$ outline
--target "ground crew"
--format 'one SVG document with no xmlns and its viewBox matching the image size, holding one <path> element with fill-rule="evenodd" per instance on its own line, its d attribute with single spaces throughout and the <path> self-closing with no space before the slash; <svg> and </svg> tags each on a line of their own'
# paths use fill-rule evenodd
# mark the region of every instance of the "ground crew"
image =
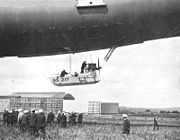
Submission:
<svg viewBox="0 0 180 140">
<path fill-rule="evenodd" d="M 47 126 L 49 123 L 50 127 L 51 125 L 54 121 L 54 114 L 50 109 L 50 112 L 48 113 L 47 122 Z"/>
<path fill-rule="evenodd" d="M 67 118 L 65 114 L 63 113 L 62 112 L 61 121 L 62 128 L 66 128 L 67 124 Z"/>
<path fill-rule="evenodd" d="M 71 121 L 72 125 L 76 125 L 76 119 L 77 117 L 75 113 L 73 112 L 72 111 L 71 117 Z"/>
<path fill-rule="evenodd" d="M 61 113 L 62 112 L 58 111 L 57 122 L 59 127 L 61 127 Z"/>
<path fill-rule="evenodd" d="M 32 111 L 30 115 L 29 128 L 30 126 L 30 134 L 34 135 L 35 137 L 36 128 L 36 124 L 37 118 L 35 113 L 35 109 L 32 109 Z"/>
<path fill-rule="evenodd" d="M 45 134 L 46 119 L 42 109 L 41 110 L 40 108 L 39 113 L 37 116 L 36 130 L 36 131 L 39 136 L 39 132 L 41 132 L 45 137 L 46 132 Z"/>
<path fill-rule="evenodd" d="M 28 115 L 28 110 L 24 110 L 24 114 L 22 116 L 22 132 L 26 132 L 28 129 L 29 116 Z"/>
<path fill-rule="evenodd" d="M 83 120 L 82 122 L 83 118 L 83 114 L 81 112 L 78 116 L 78 125 L 81 126 L 82 126 Z"/>
<path fill-rule="evenodd" d="M 17 124 L 18 120 L 18 116 L 19 112 L 20 111 L 16 110 L 14 112 L 13 110 L 14 118 L 14 124 Z"/>
<path fill-rule="evenodd" d="M 8 123 L 7 121 L 8 125 L 9 126 L 13 126 L 14 124 L 14 114 L 12 110 L 10 110 L 8 116 Z"/>
<path fill-rule="evenodd" d="M 27 125 L 27 130 L 29 131 L 30 118 L 31 112 L 32 111 L 28 111 L 27 116 L 28 114 Z"/>
<path fill-rule="evenodd" d="M 18 123 L 20 131 L 22 131 L 22 117 L 24 113 L 23 114 L 22 109 L 17 110 L 19 111 L 18 118 Z"/>
<path fill-rule="evenodd" d="M 128 119 L 128 115 L 126 114 L 124 114 L 122 115 L 123 119 L 123 134 L 125 134 L 129 135 L 130 133 L 130 121 Z"/>
<path fill-rule="evenodd" d="M 3 124 L 7 126 L 9 113 L 7 108 L 6 110 L 5 108 L 3 115 Z"/>
</svg>

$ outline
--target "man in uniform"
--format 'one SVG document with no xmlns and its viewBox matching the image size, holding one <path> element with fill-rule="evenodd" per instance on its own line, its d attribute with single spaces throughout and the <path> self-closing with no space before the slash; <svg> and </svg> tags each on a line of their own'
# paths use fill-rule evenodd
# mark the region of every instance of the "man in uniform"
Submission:
<svg viewBox="0 0 180 140">
<path fill-rule="evenodd" d="M 14 117 L 14 124 L 17 124 L 18 120 L 18 116 L 19 112 L 17 109 L 13 111 Z"/>
<path fill-rule="evenodd" d="M 77 117 L 75 113 L 73 112 L 72 111 L 71 120 L 72 126 L 75 125 L 76 125 L 76 119 Z"/>
<path fill-rule="evenodd" d="M 54 114 L 50 109 L 50 112 L 48 113 L 47 122 L 47 126 L 49 123 L 50 127 L 51 125 L 54 121 Z"/>
<path fill-rule="evenodd" d="M 24 114 L 22 116 L 22 131 L 25 132 L 28 130 L 28 125 L 29 119 L 28 121 L 29 117 L 28 114 L 28 110 L 24 110 Z"/>
<path fill-rule="evenodd" d="M 67 118 L 65 114 L 63 113 L 62 112 L 61 120 L 62 128 L 66 128 L 67 124 Z"/>
<path fill-rule="evenodd" d="M 61 113 L 62 112 L 58 111 L 57 122 L 59 127 L 61 127 L 61 122 L 62 116 L 61 118 Z"/>
<path fill-rule="evenodd" d="M 30 134 L 35 135 L 36 129 L 36 118 L 35 109 L 30 110 L 32 111 L 30 115 L 29 128 L 30 126 Z"/>
<path fill-rule="evenodd" d="M 43 132 L 44 137 L 46 133 L 45 133 L 46 119 L 42 109 L 39 109 L 39 114 L 37 116 L 36 131 L 38 135 L 40 130 L 41 132 L 42 134 Z"/>
<path fill-rule="evenodd" d="M 18 123 L 20 131 L 22 131 L 22 117 L 24 113 L 23 114 L 22 109 L 17 110 L 19 111 L 18 118 Z"/>
<path fill-rule="evenodd" d="M 14 115 L 13 110 L 10 110 L 8 116 L 8 126 L 13 126 L 14 124 Z"/>
<path fill-rule="evenodd" d="M 9 114 L 8 109 L 5 109 L 3 115 L 3 124 L 7 126 L 8 118 Z"/>
<path fill-rule="evenodd" d="M 86 61 L 85 60 L 82 64 L 81 69 L 81 73 L 84 73 L 84 71 L 87 65 Z"/>
<path fill-rule="evenodd" d="M 64 69 L 63 71 L 61 71 L 60 77 L 63 77 L 68 74 Z"/>
<path fill-rule="evenodd" d="M 123 119 L 123 134 L 127 134 L 127 137 L 129 135 L 130 131 L 130 121 L 128 119 L 128 115 L 126 114 L 124 114 L 122 115 Z"/>
<path fill-rule="evenodd" d="M 83 120 L 82 122 L 83 118 L 83 114 L 81 112 L 78 116 L 78 122 L 79 126 L 82 126 Z"/>
</svg>

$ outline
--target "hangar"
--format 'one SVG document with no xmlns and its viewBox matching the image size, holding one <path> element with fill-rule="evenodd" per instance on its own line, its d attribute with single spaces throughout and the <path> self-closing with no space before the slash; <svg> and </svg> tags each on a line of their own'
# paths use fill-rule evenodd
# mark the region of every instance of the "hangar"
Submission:
<svg viewBox="0 0 180 140">
<path fill-rule="evenodd" d="M 67 94 L 64 92 L 15 92 L 8 96 L 0 96 L 0 103 L 1 109 L 0 107 L 0 112 L 5 111 L 3 110 L 7 108 L 9 109 L 13 109 L 15 110 L 20 108 L 24 110 L 24 109 L 28 109 L 29 110 L 33 108 L 38 109 L 42 108 L 45 112 L 49 112 L 50 110 L 54 111 L 52 112 L 63 111 L 63 100 L 75 100 L 75 99 L 71 94 Z"/>
</svg>

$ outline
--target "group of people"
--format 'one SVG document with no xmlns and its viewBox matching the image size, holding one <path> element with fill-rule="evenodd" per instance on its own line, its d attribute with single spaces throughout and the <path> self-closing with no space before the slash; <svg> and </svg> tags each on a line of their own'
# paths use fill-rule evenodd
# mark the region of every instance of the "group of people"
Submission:
<svg viewBox="0 0 180 140">
<path fill-rule="evenodd" d="M 81 69 L 81 73 L 85 73 L 85 72 L 87 65 L 86 61 L 85 60 L 82 64 Z M 64 76 L 68 74 L 69 73 L 65 71 L 67 70 L 62 70 L 60 75 L 61 79 L 62 77 L 66 77 Z M 74 76 L 77 77 L 78 75 L 77 71 L 76 73 L 75 71 Z"/>
<path fill-rule="evenodd" d="M 63 127 L 61 128 L 66 128 L 67 127 L 67 123 L 68 121 L 69 126 L 73 126 L 77 124 L 80 126 L 82 126 L 83 120 L 83 114 L 81 113 L 77 114 L 73 112 L 71 113 L 66 114 L 66 115 L 63 113 L 58 112 L 57 120 L 58 126 Z"/>
<path fill-rule="evenodd" d="M 46 115 L 43 111 L 42 109 L 37 110 L 33 109 L 31 109 L 31 111 L 26 110 L 22 111 L 22 109 L 16 110 L 8 110 L 6 109 L 3 114 L 3 124 L 7 126 L 18 126 L 21 132 L 28 132 L 33 135 L 37 137 L 40 133 L 44 135 L 46 134 L 45 131 L 45 127 L 49 125 L 55 124 L 57 121 L 57 125 L 62 128 L 66 128 L 67 126 L 67 121 L 69 125 L 69 126 L 73 126 L 77 124 L 80 126 L 82 126 L 83 122 L 83 114 L 81 113 L 78 114 L 73 112 L 71 113 L 66 113 L 58 111 L 57 116 L 57 117 L 54 116 L 56 115 L 51 111 Z M 130 122 L 127 114 L 123 114 L 122 116 L 123 120 L 123 134 L 125 134 L 128 136 L 130 133 Z M 157 116 L 155 116 L 153 120 L 153 131 L 157 131 L 159 128 L 158 122 L 157 120 Z M 55 122 L 55 117 L 56 119 L 56 121 Z"/>
<path fill-rule="evenodd" d="M 21 132 L 27 132 L 27 131 L 33 135 L 38 135 L 39 133 L 40 132 L 44 134 L 45 134 L 46 119 L 45 114 L 44 114 L 42 109 L 37 110 L 33 109 L 31 111 L 25 110 L 23 111 L 22 109 L 14 110 L 8 110 L 6 109 L 3 114 L 3 124 L 10 127 L 13 126 L 18 126 Z"/>
<path fill-rule="evenodd" d="M 82 125 L 83 116 L 82 112 L 81 114 L 77 114 L 73 112 L 71 113 L 66 114 L 62 112 L 58 111 L 57 117 L 54 116 L 56 115 L 51 111 L 46 115 L 43 111 L 42 109 L 37 110 L 35 109 L 31 109 L 31 111 L 19 109 L 17 110 L 10 110 L 6 109 L 3 114 L 3 124 L 10 127 L 14 126 L 18 126 L 20 131 L 23 133 L 28 132 L 33 135 L 35 136 L 39 136 L 40 134 L 45 135 L 45 127 L 47 127 L 49 125 L 56 124 L 60 127 L 65 128 L 67 127 L 67 123 L 68 121 L 70 125 L 76 125 L 76 123 Z M 56 118 L 57 121 L 55 121 L 55 117 Z"/>
<path fill-rule="evenodd" d="M 98 67 L 97 69 L 96 64 L 90 64 L 92 63 L 88 64 L 86 63 L 88 62 L 84 61 L 81 66 L 81 72 L 80 73 L 82 74 L 87 72 L 91 70 L 92 70 L 92 71 L 101 69 L 101 67 Z M 60 76 L 61 78 L 68 74 L 69 73 L 65 71 L 67 70 L 62 70 Z M 74 76 L 77 77 L 78 75 L 77 71 L 76 73 L 75 71 Z"/>
</svg>

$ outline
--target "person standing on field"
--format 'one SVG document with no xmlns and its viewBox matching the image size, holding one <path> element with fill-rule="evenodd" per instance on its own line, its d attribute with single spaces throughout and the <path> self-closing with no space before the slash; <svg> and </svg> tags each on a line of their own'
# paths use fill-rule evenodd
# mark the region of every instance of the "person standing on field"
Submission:
<svg viewBox="0 0 180 140">
<path fill-rule="evenodd" d="M 60 116 L 62 116 L 60 111 L 58 111 L 57 122 L 58 126 L 61 127 L 61 121 L 62 117 Z"/>
<path fill-rule="evenodd" d="M 3 115 L 3 124 L 7 126 L 8 118 L 9 114 L 8 109 L 5 109 Z"/>
<path fill-rule="evenodd" d="M 128 119 L 128 115 L 126 114 L 124 114 L 122 115 L 123 119 L 123 134 L 127 134 L 127 137 L 130 133 L 130 121 Z"/>
<path fill-rule="evenodd" d="M 22 121 L 22 117 L 24 113 L 23 113 L 22 109 L 17 110 L 19 111 L 18 117 L 18 121 L 19 129 L 22 133 L 23 130 Z"/>
<path fill-rule="evenodd" d="M 30 126 L 30 134 L 31 134 L 35 136 L 36 128 L 36 122 L 37 118 L 35 113 L 35 109 L 32 109 L 32 111 L 30 115 L 29 128 Z"/>
<path fill-rule="evenodd" d="M 72 112 L 71 116 L 71 120 L 72 126 L 76 125 L 76 117 L 77 119 L 76 113 Z"/>
<path fill-rule="evenodd" d="M 67 118 L 65 114 L 63 113 L 62 112 L 61 121 L 62 128 L 66 128 L 67 124 Z"/>
<path fill-rule="evenodd" d="M 156 116 L 155 116 L 153 122 L 153 131 L 155 131 L 159 130 L 158 120 L 157 122 L 158 117 Z"/>
<path fill-rule="evenodd" d="M 39 113 L 36 117 L 36 132 L 39 136 L 39 130 L 45 137 L 46 132 L 45 134 L 46 119 L 45 115 L 44 114 L 42 109 L 39 109 Z"/>
<path fill-rule="evenodd" d="M 24 110 L 24 114 L 22 116 L 22 120 L 21 118 L 22 122 L 22 132 L 26 132 L 28 129 L 29 116 L 28 115 L 28 110 Z"/>
<path fill-rule="evenodd" d="M 50 127 L 54 121 L 54 114 L 50 109 L 50 112 L 48 113 L 47 122 L 47 126 L 49 123 Z"/>
<path fill-rule="evenodd" d="M 83 113 L 80 113 L 78 116 L 78 125 L 81 126 L 82 126 L 83 122 Z"/>
</svg>

